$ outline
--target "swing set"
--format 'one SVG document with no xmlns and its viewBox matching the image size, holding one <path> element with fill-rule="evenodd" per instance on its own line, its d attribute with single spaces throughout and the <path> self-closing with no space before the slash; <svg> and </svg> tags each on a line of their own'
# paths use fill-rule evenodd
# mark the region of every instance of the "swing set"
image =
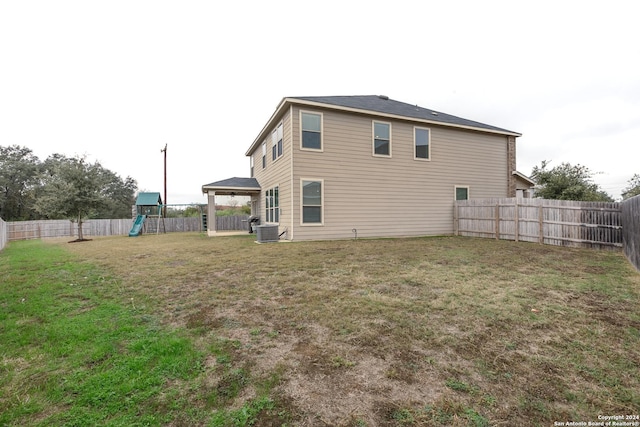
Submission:
<svg viewBox="0 0 640 427">
<path fill-rule="evenodd" d="M 201 220 L 201 228 L 206 231 L 207 222 L 207 217 L 202 208 L 207 205 L 196 204 L 163 204 L 160 193 L 139 193 L 136 202 L 133 213 L 135 217 L 132 227 L 129 233 L 129 237 L 136 237 L 144 233 L 150 234 L 151 233 L 159 234 L 162 225 L 163 234 L 167 232 L 165 220 L 167 208 L 178 207 L 197 207 L 199 211 Z"/>
</svg>

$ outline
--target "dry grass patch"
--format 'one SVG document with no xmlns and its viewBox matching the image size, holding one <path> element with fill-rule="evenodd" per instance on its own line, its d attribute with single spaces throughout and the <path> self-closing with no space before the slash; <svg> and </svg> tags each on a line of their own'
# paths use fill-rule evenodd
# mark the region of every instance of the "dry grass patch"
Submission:
<svg viewBox="0 0 640 427">
<path fill-rule="evenodd" d="M 208 238 L 197 234 L 171 234 L 154 236 L 101 238 L 65 247 L 89 263 L 98 264 L 111 275 L 104 280 L 121 302 L 160 317 L 166 326 L 188 329 L 202 350 L 222 339 L 232 343 L 233 370 L 228 378 L 212 377 L 208 384 L 219 389 L 229 382 L 229 408 L 237 408 L 253 395 L 260 382 L 277 374 L 277 393 L 273 400 L 290 424 L 307 426 L 488 425 L 548 425 L 554 421 L 595 421 L 598 414 L 640 414 L 640 277 L 618 252 L 584 250 L 488 240 L 446 237 L 438 238 L 362 240 L 256 245 L 250 236 Z M 266 412 L 254 425 L 272 425 L 273 411 Z M 236 393 L 232 388 L 241 383 L 244 388 Z"/>
</svg>

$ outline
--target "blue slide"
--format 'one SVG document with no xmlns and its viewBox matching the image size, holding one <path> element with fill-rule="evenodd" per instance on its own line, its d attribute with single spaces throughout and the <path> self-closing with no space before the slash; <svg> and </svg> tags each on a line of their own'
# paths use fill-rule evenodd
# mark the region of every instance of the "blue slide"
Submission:
<svg viewBox="0 0 640 427">
<path fill-rule="evenodd" d="M 140 235 L 142 230 L 142 227 L 147 216 L 143 215 L 138 215 L 136 219 L 133 224 L 132 228 L 129 233 L 129 237 L 135 237 Z"/>
</svg>

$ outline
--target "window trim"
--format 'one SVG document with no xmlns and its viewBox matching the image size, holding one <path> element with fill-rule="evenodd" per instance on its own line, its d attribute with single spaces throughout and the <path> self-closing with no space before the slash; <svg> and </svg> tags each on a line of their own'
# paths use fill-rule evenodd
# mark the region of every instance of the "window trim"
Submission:
<svg viewBox="0 0 640 427">
<path fill-rule="evenodd" d="M 276 161 L 277 159 L 277 136 L 276 129 L 274 129 L 271 134 L 272 150 L 272 161 Z"/>
<path fill-rule="evenodd" d="M 276 161 L 283 156 L 283 122 L 280 122 L 274 129 L 271 133 L 272 150 L 272 161 Z"/>
<path fill-rule="evenodd" d="M 281 211 L 279 201 L 280 203 L 280 197 L 279 184 L 278 184 L 271 187 L 265 191 L 265 223 L 270 224 L 279 224 L 280 222 Z M 273 206 L 270 206 L 269 201 L 269 197 L 273 197 L 273 198 L 276 203 L 273 203 Z M 278 221 L 269 221 L 269 219 L 275 219 L 277 217 Z M 272 196 L 269 195 L 270 190 L 274 192 Z"/>
<path fill-rule="evenodd" d="M 469 200 L 470 198 L 470 186 L 468 185 L 454 185 L 454 201 L 463 200 Z M 467 193 L 467 199 L 458 199 L 457 196 L 457 190 L 460 189 L 464 189 L 462 188 L 466 189 Z"/>
<path fill-rule="evenodd" d="M 431 161 L 431 136 L 432 132 L 430 128 L 418 126 L 414 126 L 413 129 L 414 151 L 414 160 L 423 161 Z M 417 147 L 416 132 L 418 130 L 424 130 L 428 131 L 427 154 L 426 158 L 421 157 L 417 157 L 416 151 Z"/>
<path fill-rule="evenodd" d="M 299 110 L 300 146 L 300 150 L 306 151 L 317 152 L 324 152 L 324 128 L 323 130 L 324 125 L 323 120 L 324 120 L 323 113 L 314 111 L 306 110 Z M 303 147 L 303 134 L 304 130 L 302 125 L 303 121 L 302 118 L 303 114 L 307 114 L 320 116 L 320 149 L 315 148 Z"/>
<path fill-rule="evenodd" d="M 263 140 L 262 149 L 262 168 L 265 169 L 266 167 L 266 149 L 267 145 L 266 138 L 264 142 Z"/>
<path fill-rule="evenodd" d="M 284 153 L 284 131 L 283 122 L 280 122 L 280 123 L 276 129 L 277 131 L 278 140 L 277 144 L 278 158 L 282 157 Z"/>
<path fill-rule="evenodd" d="M 325 216 L 324 212 L 325 202 L 325 190 L 324 179 L 312 178 L 306 178 L 302 177 L 304 178 L 300 178 L 300 191 L 299 195 L 300 199 L 300 226 L 309 227 L 315 227 L 324 226 L 325 222 Z M 320 200 L 320 208 L 321 221 L 318 223 L 305 223 L 303 214 L 304 210 L 304 182 L 320 182 L 321 187 Z"/>
<path fill-rule="evenodd" d="M 371 129 L 372 133 L 371 137 L 372 147 L 372 156 L 376 157 L 387 158 L 392 158 L 392 122 L 387 122 L 375 120 L 372 120 L 372 125 Z M 389 126 L 389 154 L 377 154 L 375 151 L 375 143 L 376 139 L 375 134 L 375 124 L 385 124 Z"/>
</svg>

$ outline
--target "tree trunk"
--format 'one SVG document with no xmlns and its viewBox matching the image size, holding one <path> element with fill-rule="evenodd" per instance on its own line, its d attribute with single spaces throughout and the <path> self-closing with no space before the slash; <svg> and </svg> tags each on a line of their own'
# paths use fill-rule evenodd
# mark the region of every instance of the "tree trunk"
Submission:
<svg viewBox="0 0 640 427">
<path fill-rule="evenodd" d="M 82 241 L 83 240 L 82 223 L 82 215 L 80 212 L 78 215 L 78 222 L 77 220 L 78 228 L 78 240 Z"/>
</svg>

